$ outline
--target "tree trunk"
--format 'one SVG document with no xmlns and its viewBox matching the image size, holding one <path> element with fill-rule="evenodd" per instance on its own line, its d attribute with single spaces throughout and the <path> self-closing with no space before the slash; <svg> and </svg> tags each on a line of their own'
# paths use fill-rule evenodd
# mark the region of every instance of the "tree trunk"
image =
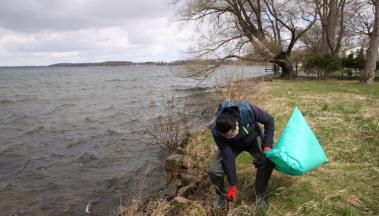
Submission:
<svg viewBox="0 0 379 216">
<path fill-rule="evenodd" d="M 329 3 L 329 13 L 327 17 L 327 23 L 328 21 L 327 29 L 328 27 L 327 33 L 328 51 L 329 53 L 327 54 L 330 54 L 334 56 L 336 55 L 335 51 L 336 47 L 336 34 L 337 22 L 339 18 L 339 16 L 337 8 L 337 0 L 331 0 Z"/>
<path fill-rule="evenodd" d="M 279 78 L 286 79 L 294 79 L 296 76 L 293 69 L 291 61 L 289 59 L 289 54 L 286 52 L 282 51 L 276 55 L 276 56 L 269 62 L 274 63 L 281 67 L 282 71 L 282 72 Z"/>
<path fill-rule="evenodd" d="M 321 22 L 322 31 L 321 44 L 321 54 L 325 55 L 330 54 L 334 56 L 338 55 L 339 50 L 341 41 L 343 37 L 344 32 L 343 19 L 344 19 L 341 13 L 344 9 L 345 5 L 340 2 L 343 0 L 337 1 L 339 0 L 321 0 L 321 9 L 319 9 L 318 14 L 320 18 Z"/>
<path fill-rule="evenodd" d="M 324 55 L 328 54 L 329 53 L 329 49 L 328 45 L 327 38 L 326 30 L 324 26 L 322 26 L 321 45 L 321 54 Z"/>
<path fill-rule="evenodd" d="M 327 31 L 328 29 L 327 20 L 328 22 L 327 17 L 329 7 L 328 6 L 328 2 L 327 0 L 323 0 L 322 3 L 322 5 L 324 5 L 319 13 L 319 14 L 321 21 L 322 35 L 321 36 L 321 54 L 324 55 L 328 54 L 329 52 L 328 40 L 327 38 L 328 36 Z"/>
<path fill-rule="evenodd" d="M 293 69 L 292 64 L 289 60 L 285 59 L 277 59 L 279 60 L 271 61 L 271 63 L 274 63 L 280 66 L 278 67 L 281 67 L 282 71 L 281 76 L 280 74 L 279 78 L 286 79 L 294 79 L 296 76 Z"/>
<path fill-rule="evenodd" d="M 289 61 L 283 61 L 285 62 L 277 63 L 281 68 L 282 70 L 281 76 L 280 74 L 280 78 L 286 79 L 290 79 L 290 80 L 295 78 L 294 69 L 293 71 L 292 63 Z"/>
<path fill-rule="evenodd" d="M 379 0 L 375 0 L 375 15 L 374 26 L 372 34 L 370 36 L 370 42 L 369 47 L 367 51 L 367 58 L 366 60 L 364 69 L 361 75 L 360 82 L 368 84 L 372 84 L 373 83 L 375 78 L 376 64 L 378 54 L 379 40 Z"/>
</svg>

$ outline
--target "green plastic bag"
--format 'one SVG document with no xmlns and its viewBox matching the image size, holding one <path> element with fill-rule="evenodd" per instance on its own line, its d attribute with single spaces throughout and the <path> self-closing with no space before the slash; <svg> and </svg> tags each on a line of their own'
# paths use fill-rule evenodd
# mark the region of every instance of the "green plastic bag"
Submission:
<svg viewBox="0 0 379 216">
<path fill-rule="evenodd" d="M 328 160 L 315 135 L 309 126 L 298 108 L 296 106 L 291 116 L 277 142 L 273 149 L 266 152 L 266 156 L 275 164 L 275 169 L 282 173 L 289 175 L 302 175 L 328 161 Z"/>
</svg>

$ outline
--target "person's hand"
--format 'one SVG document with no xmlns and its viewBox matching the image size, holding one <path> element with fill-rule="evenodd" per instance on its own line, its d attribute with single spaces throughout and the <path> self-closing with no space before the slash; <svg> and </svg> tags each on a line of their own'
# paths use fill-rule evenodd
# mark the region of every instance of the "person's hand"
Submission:
<svg viewBox="0 0 379 216">
<path fill-rule="evenodd" d="M 235 201 L 237 197 L 237 187 L 235 186 L 230 186 L 227 193 L 227 200 L 231 202 Z"/>
<path fill-rule="evenodd" d="M 266 147 L 263 148 L 263 152 L 265 155 L 266 151 L 271 150 L 271 148 L 266 146 Z"/>
</svg>

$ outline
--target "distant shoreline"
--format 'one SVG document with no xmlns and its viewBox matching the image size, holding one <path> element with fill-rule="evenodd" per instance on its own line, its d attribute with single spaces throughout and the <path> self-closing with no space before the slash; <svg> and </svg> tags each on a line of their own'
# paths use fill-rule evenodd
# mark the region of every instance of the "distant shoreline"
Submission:
<svg viewBox="0 0 379 216">
<path fill-rule="evenodd" d="M 153 66 L 162 65 L 171 65 L 171 63 L 159 62 L 145 62 L 139 63 L 128 61 L 107 61 L 103 62 L 87 63 L 59 63 L 48 65 L 48 67 L 79 67 L 98 66 L 124 66 L 143 65 L 155 65 Z"/>
<path fill-rule="evenodd" d="M 216 60 L 205 60 L 201 61 L 195 60 L 179 60 L 181 61 L 167 62 L 143 62 L 121 61 L 109 61 L 93 63 L 60 63 L 49 65 L 47 66 L 50 67 L 79 67 L 98 66 L 131 66 L 138 65 L 159 66 L 166 66 L 185 65 L 212 64 L 216 64 Z M 234 64 L 237 62 L 231 61 L 229 62 L 225 62 L 224 65 L 229 65 Z M 254 62 L 254 64 L 250 64 L 250 65 L 254 65 L 259 62 Z"/>
<path fill-rule="evenodd" d="M 179 61 L 167 62 L 143 62 L 121 61 L 111 61 L 97 62 L 89 63 L 91 62 L 79 63 L 58 63 L 47 65 L 42 65 L 20 66 L 0 66 L 0 68 L 4 68 L 27 67 L 80 67 L 103 66 L 135 66 L 139 65 L 152 66 L 168 66 L 191 65 L 199 65 L 210 64 L 208 65 L 217 64 L 215 60 L 177 60 Z M 247 66 L 256 66 L 257 64 L 262 65 L 264 65 L 268 63 L 260 62 L 245 62 L 244 64 Z M 237 63 L 234 61 L 228 61 L 230 62 L 226 62 L 222 65 L 232 65 Z"/>
</svg>

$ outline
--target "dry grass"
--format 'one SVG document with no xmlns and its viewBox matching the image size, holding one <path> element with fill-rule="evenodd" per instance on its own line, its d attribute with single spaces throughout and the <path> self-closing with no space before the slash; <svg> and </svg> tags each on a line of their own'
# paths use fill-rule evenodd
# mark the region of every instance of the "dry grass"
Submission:
<svg viewBox="0 0 379 216">
<path fill-rule="evenodd" d="M 127 207 L 121 206 L 119 208 L 119 216 L 142 216 L 146 215 L 153 216 L 158 216 L 167 215 L 170 206 L 169 202 L 168 202 L 164 200 L 160 201 L 154 201 L 143 204 L 140 202 L 134 202 Z"/>
</svg>

